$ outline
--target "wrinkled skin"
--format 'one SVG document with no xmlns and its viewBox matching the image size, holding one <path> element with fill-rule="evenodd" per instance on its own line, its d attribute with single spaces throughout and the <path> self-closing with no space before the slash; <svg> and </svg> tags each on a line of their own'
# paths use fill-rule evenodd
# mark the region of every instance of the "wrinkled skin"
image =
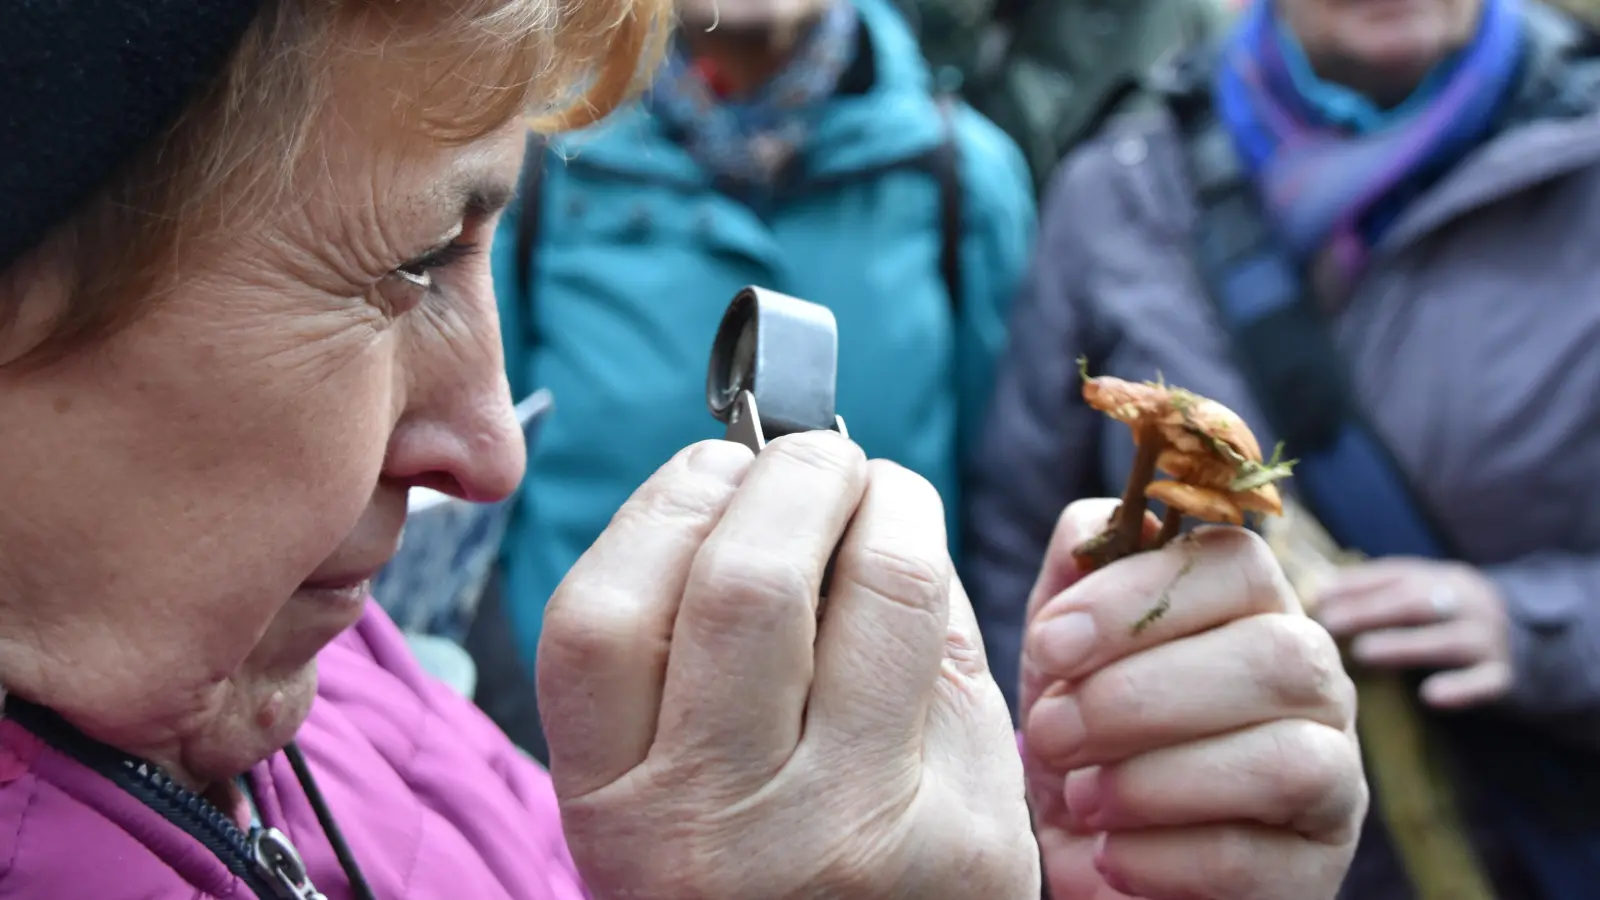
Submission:
<svg viewBox="0 0 1600 900">
<path fill-rule="evenodd" d="M 773 898 L 1037 900 L 1038 858 L 1023 795 L 1022 771 L 1002 694 L 987 668 L 973 611 L 952 572 L 939 496 L 923 479 L 889 463 L 867 461 L 856 446 L 829 432 L 782 437 L 753 461 L 748 449 L 723 441 L 695 445 L 643 485 L 565 581 L 547 608 L 538 658 L 540 699 L 568 841 L 591 889 L 602 898 L 732 900 Z M 844 535 L 820 621 L 817 594 L 828 557 Z"/>
<path fill-rule="evenodd" d="M 1283 19 L 1298 40 L 1319 76 L 1357 91 L 1383 106 L 1397 105 L 1416 88 L 1433 66 L 1472 39 L 1484 0 L 1274 0 Z"/>
<path fill-rule="evenodd" d="M 475 500 L 503 498 L 522 477 L 524 450 L 505 381 L 487 253 L 471 254 L 433 273 L 435 288 L 423 289 L 395 272 L 442 243 L 489 245 L 500 203 L 515 186 L 524 134 L 517 122 L 464 146 L 442 147 L 388 119 L 395 63 L 339 72 L 334 102 L 314 136 L 313 165 L 289 202 L 237 233 L 211 235 L 178 260 L 170 294 L 107 343 L 35 372 L 0 367 L 0 421 L 29 423 L 0 440 L 0 466 L 11 474 L 0 510 L 0 685 L 56 709 L 89 735 L 157 763 L 194 789 L 222 783 L 285 744 L 303 721 L 315 693 L 315 654 L 361 615 L 366 577 L 392 556 L 402 526 L 408 487 L 424 484 Z M 29 322 L 37 323 L 56 299 L 57 279 L 43 271 L 28 282 Z M 12 357 L 37 337 L 26 329 L 5 336 L 0 352 Z"/>
<path fill-rule="evenodd" d="M 887 463 L 870 463 L 835 434 L 784 437 L 756 459 L 736 445 L 713 442 L 686 450 L 641 488 L 551 599 L 540 649 L 540 706 L 549 730 L 554 776 L 573 853 L 597 896 L 637 899 L 890 898 L 1035 900 L 1039 876 L 1018 757 L 997 686 L 986 671 L 970 606 L 951 573 L 938 498 L 923 480 Z M 1354 692 L 1329 635 L 1306 618 L 1262 542 L 1237 529 L 1216 529 L 1081 577 L 1069 550 L 1106 520 L 1108 502 L 1077 503 L 1064 515 L 1032 604 L 1025 670 L 1027 787 L 1047 877 L 1056 900 L 1229 898 L 1233 900 L 1329 900 L 1344 877 L 1367 801 L 1353 725 Z M 1175 597 L 1172 615 L 1135 636 L 1127 625 L 1167 590 Z M 833 586 L 818 618 L 816 594 L 830 551 L 843 535 Z M 1095 634 L 1059 628 L 1075 612 L 1096 622 Z"/>
<path fill-rule="evenodd" d="M 1306 617 L 1263 541 L 1239 528 L 1204 528 L 1159 550 L 1138 554 L 1086 575 L 1074 566 L 1070 550 L 1102 525 L 1114 502 L 1085 500 L 1064 512 L 1032 597 L 1024 646 L 1022 695 L 1029 796 L 1053 900 L 1193 900 L 1328 900 L 1336 895 L 1352 856 L 1368 799 L 1354 727 L 1355 693 L 1330 636 Z M 1129 628 L 1161 596 L 1171 600 L 1167 614 L 1138 632 Z M 1147 515 L 1147 538 L 1159 525 Z"/>
</svg>

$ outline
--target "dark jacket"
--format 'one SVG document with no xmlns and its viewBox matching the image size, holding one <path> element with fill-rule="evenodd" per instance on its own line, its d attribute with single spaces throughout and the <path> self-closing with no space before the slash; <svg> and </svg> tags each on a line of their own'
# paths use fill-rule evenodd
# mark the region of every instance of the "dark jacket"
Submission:
<svg viewBox="0 0 1600 900">
<path fill-rule="evenodd" d="M 1600 259 L 1592 227 L 1600 218 L 1600 114 L 1509 127 L 1494 136 L 1410 206 L 1378 246 L 1372 268 L 1332 326 L 1360 403 L 1462 555 L 1497 582 L 1509 602 L 1516 677 L 1506 726 L 1594 739 L 1600 715 L 1600 402 Z M 1106 373 L 1130 379 L 1164 378 L 1237 409 L 1269 448 L 1275 439 L 1231 358 L 1227 339 L 1202 293 L 1188 246 L 1196 206 L 1172 117 L 1153 113 L 1121 119 L 1070 157 L 1048 195 L 1037 256 L 1018 301 L 970 505 L 967 582 L 1003 685 L 1013 684 L 1026 598 L 1058 513 L 1070 500 L 1120 490 L 1134 455 L 1128 430 L 1084 406 L 1075 358 L 1087 354 Z M 1521 94 L 1530 98 L 1572 73 L 1570 31 L 1552 18 L 1541 17 Z M 1392 879 L 1379 874 L 1359 900 L 1387 900 Z"/>
<path fill-rule="evenodd" d="M 1158 58 L 1187 42 L 1219 32 L 1231 16 L 1234 0 L 901 0 L 917 24 L 922 47 L 942 84 L 959 87 L 964 98 L 1003 129 L 1021 146 L 1038 187 L 1042 188 L 1063 157 L 1124 104 L 1118 102 L 1123 87 L 1133 84 Z"/>
</svg>

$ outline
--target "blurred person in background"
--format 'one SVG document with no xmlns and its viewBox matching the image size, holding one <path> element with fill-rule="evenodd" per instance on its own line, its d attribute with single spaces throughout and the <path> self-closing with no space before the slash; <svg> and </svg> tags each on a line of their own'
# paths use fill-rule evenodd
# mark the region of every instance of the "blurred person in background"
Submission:
<svg viewBox="0 0 1600 900">
<path fill-rule="evenodd" d="M 1021 147 L 1040 191 L 1062 158 L 1079 142 L 1091 136 L 1114 112 L 1140 102 L 1132 90 L 1157 59 L 1187 42 L 1219 32 L 1238 0 L 899 0 L 918 31 L 921 47 L 942 86 L 959 92 L 973 107 L 1004 129 Z"/>
<path fill-rule="evenodd" d="M 530 672 L 540 634 L 541 609 L 562 578 L 634 489 L 680 446 L 723 433 L 704 408 L 709 346 L 727 303 L 742 286 L 755 284 L 826 305 L 839 322 L 838 408 L 861 446 L 926 476 L 944 497 L 955 536 L 963 468 L 978 431 L 1009 306 L 1030 249 L 1035 214 L 1026 169 L 1014 143 L 966 106 L 937 96 L 910 33 L 887 0 L 692 0 L 680 6 L 683 25 L 648 96 L 600 128 L 533 147 L 519 198 L 498 234 L 494 254 L 508 373 L 515 396 L 548 387 L 556 405 L 536 444 L 504 549 L 498 602 L 488 597 L 474 645 L 485 680 L 478 698 L 506 728 L 538 753 L 529 692 L 518 690 L 505 659 Z"/>
<path fill-rule="evenodd" d="M 1600 80 L 1592 37 L 1550 9 L 1515 0 L 1279 0 L 1254 4 L 1219 46 L 1199 48 L 1168 72 L 1168 111 L 1124 117 L 1068 159 L 1045 204 L 1040 249 L 1019 301 L 969 509 L 968 582 L 981 616 L 1018 624 L 1057 509 L 1073 498 L 1121 489 L 1132 456 L 1127 429 L 1108 424 L 1080 400 L 1078 356 L 1094 371 L 1179 384 L 1238 409 L 1267 443 L 1275 435 L 1299 461 L 1291 487 L 1343 546 L 1381 559 L 1343 569 L 1308 601 L 1363 667 L 1406 673 L 1447 748 L 1477 852 L 1504 898 L 1592 898 L 1600 856 L 1600 743 L 1600 403 L 1600 266 L 1591 233 L 1600 216 Z M 1346 892 L 1354 900 L 1407 896 L 1381 827 L 1372 824 Z"/>
</svg>

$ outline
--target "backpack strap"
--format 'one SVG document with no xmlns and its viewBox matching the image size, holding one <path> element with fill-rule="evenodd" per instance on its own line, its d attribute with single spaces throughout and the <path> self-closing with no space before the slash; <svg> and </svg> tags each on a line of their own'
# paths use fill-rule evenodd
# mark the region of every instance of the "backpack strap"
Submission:
<svg viewBox="0 0 1600 900">
<path fill-rule="evenodd" d="M 546 164 L 546 139 L 540 134 L 529 134 L 518 192 L 519 205 L 513 244 L 515 252 L 514 262 L 515 286 L 523 307 L 523 334 L 526 347 L 537 346 L 538 342 L 534 289 L 536 284 L 538 255 L 543 217 L 542 190 Z"/>
<path fill-rule="evenodd" d="M 940 113 L 943 135 L 941 143 L 932 154 L 932 169 L 939 186 L 941 230 L 940 271 L 946 286 L 954 320 L 959 321 L 964 305 L 963 272 L 961 252 L 963 234 L 964 198 L 960 172 L 960 157 L 955 121 L 956 98 L 949 94 L 940 94 L 935 99 Z"/>
</svg>

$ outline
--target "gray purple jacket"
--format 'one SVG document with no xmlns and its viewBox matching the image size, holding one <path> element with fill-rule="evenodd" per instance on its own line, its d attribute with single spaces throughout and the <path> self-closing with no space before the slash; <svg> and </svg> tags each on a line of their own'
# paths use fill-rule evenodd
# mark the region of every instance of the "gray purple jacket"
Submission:
<svg viewBox="0 0 1600 900">
<path fill-rule="evenodd" d="M 1501 586 L 1510 606 L 1517 678 L 1508 712 L 1528 726 L 1595 738 L 1600 717 L 1600 176 L 1600 114 L 1518 125 L 1499 132 L 1412 204 L 1380 242 L 1369 274 L 1333 322 L 1334 337 L 1349 366 L 1352 390 L 1454 545 Z M 1128 430 L 1084 406 L 1075 359 L 1085 354 L 1105 373 L 1131 379 L 1165 378 L 1237 409 L 1269 447 L 1275 439 L 1231 358 L 1227 338 L 1204 296 L 1188 248 L 1196 208 L 1173 118 L 1160 112 L 1122 118 L 1067 159 L 1046 200 L 1037 256 L 1017 304 L 978 470 L 971 484 L 966 577 L 1001 684 L 1013 686 L 1026 598 L 1059 511 L 1074 498 L 1119 492 L 1134 454 Z M 1573 35 L 1563 22 L 1540 15 L 1521 96 L 1574 79 Z M 1376 900 L 1390 896 L 1375 890 L 1350 896 Z"/>
</svg>

